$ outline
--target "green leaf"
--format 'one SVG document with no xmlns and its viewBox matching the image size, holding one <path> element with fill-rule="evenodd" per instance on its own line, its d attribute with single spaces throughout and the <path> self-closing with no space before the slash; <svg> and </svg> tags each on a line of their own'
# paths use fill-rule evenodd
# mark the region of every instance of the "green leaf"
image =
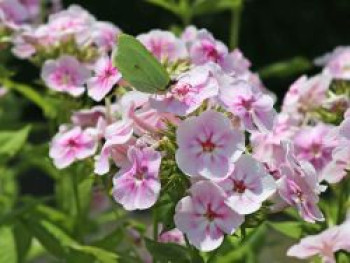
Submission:
<svg viewBox="0 0 350 263">
<path fill-rule="evenodd" d="M 83 254 L 92 256 L 93 258 L 97 260 L 97 262 L 104 263 L 117 263 L 118 256 L 116 254 L 97 247 L 90 246 L 72 245 L 71 248 L 72 249 L 79 252 L 83 253 Z"/>
<path fill-rule="evenodd" d="M 194 3 L 193 8 L 193 14 L 198 16 L 199 15 L 209 14 L 214 13 L 220 12 L 226 10 L 231 10 L 236 8 L 240 8 L 242 5 L 243 0 L 198 0 Z"/>
<path fill-rule="evenodd" d="M 275 230 L 289 237 L 294 239 L 298 239 L 301 237 L 302 231 L 301 225 L 299 222 L 295 222 L 291 221 L 292 222 L 270 222 L 267 224 Z"/>
<path fill-rule="evenodd" d="M 18 257 L 18 262 L 25 262 L 25 260 L 31 246 L 32 241 L 32 237 L 28 230 L 24 227 L 22 223 L 17 221 L 15 225 L 14 226 L 13 231 L 15 239 L 16 245 L 16 249 Z"/>
<path fill-rule="evenodd" d="M 249 253 L 254 250 L 254 253 L 258 253 L 262 247 L 266 234 L 267 228 L 265 223 L 263 223 L 256 228 L 249 230 L 247 234 L 245 239 L 241 240 L 234 236 L 229 237 L 227 238 L 231 243 L 232 248 L 227 251 L 227 253 L 221 253 L 215 254 L 207 261 L 211 263 L 216 262 L 224 263 L 239 262 L 248 262 L 247 257 L 249 257 Z"/>
<path fill-rule="evenodd" d="M 260 76 L 263 78 L 269 78 L 273 77 L 278 78 L 282 78 L 299 74 L 311 69 L 313 67 L 312 63 L 308 60 L 302 57 L 296 57 L 291 59 L 284 61 L 274 63 L 263 68 L 258 71 Z"/>
<path fill-rule="evenodd" d="M 51 104 L 46 101 L 45 97 L 30 86 L 23 84 L 14 82 L 14 81 L 7 79 L 0 79 L 0 83 L 6 88 L 11 90 L 11 89 L 16 91 L 26 98 L 31 101 L 35 104 L 40 108 L 41 108 L 45 115 L 49 117 L 55 117 L 57 112 L 55 108 L 51 106 Z"/>
<path fill-rule="evenodd" d="M 177 244 L 173 243 L 159 243 L 149 239 L 145 239 L 146 246 L 148 250 L 153 256 L 154 257 L 161 262 L 167 263 L 168 262 L 179 262 L 177 263 L 191 262 L 191 260 L 190 256 L 187 252 L 186 248 Z"/>
<path fill-rule="evenodd" d="M 124 34 L 120 34 L 118 41 L 118 47 L 113 57 L 114 63 L 121 73 L 124 79 L 132 85 L 136 89 L 143 92 L 152 93 L 159 91 L 165 90 L 170 81 L 170 77 L 163 66 L 157 60 L 138 40 L 131 36 Z"/>
<path fill-rule="evenodd" d="M 16 247 L 15 238 L 11 227 L 1 227 L 0 230 L 0 262 L 7 263 L 14 263 L 18 262 Z"/>
<path fill-rule="evenodd" d="M 116 229 L 107 235 L 100 239 L 92 243 L 96 247 L 102 248 L 109 251 L 115 251 L 116 247 L 120 244 L 121 240 L 123 240 L 124 236 L 123 230 L 121 227 Z"/>
<path fill-rule="evenodd" d="M 37 238 L 40 243 L 51 253 L 56 256 L 60 258 L 65 257 L 69 251 L 69 247 L 77 244 L 77 242 L 73 239 L 61 229 L 57 226 L 50 222 L 42 218 L 30 215 L 22 219 L 23 224 L 30 233 Z"/>
<path fill-rule="evenodd" d="M 27 140 L 30 130 L 30 126 L 27 126 L 17 131 L 0 131 L 0 155 L 6 155 L 11 157 L 15 155 L 23 146 Z"/>
<path fill-rule="evenodd" d="M 147 2 L 160 7 L 173 13 L 176 15 L 181 16 L 181 10 L 177 4 L 174 1 L 170 0 L 146 0 Z"/>
<path fill-rule="evenodd" d="M 18 184 L 17 186 L 15 175 L 12 170 L 0 167 L 0 225 L 2 222 L 3 216 L 9 213 L 13 213 L 13 207 L 16 201 L 16 199 L 18 195 Z"/>
</svg>

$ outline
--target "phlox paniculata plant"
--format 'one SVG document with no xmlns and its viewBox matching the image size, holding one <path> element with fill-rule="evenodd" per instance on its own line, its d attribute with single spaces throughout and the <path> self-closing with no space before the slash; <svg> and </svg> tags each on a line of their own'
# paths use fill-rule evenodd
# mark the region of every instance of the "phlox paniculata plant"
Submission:
<svg viewBox="0 0 350 263">
<path fill-rule="evenodd" d="M 70 116 L 58 125 L 58 130 L 51 140 L 49 154 L 55 167 L 65 173 L 75 168 L 84 177 L 93 174 L 92 209 L 98 214 L 101 207 L 127 216 L 119 217 L 121 224 L 126 220 L 128 239 L 135 248 L 132 255 L 142 262 L 161 262 L 157 250 L 167 249 L 159 244 L 174 243 L 177 253 L 184 253 L 189 262 L 201 262 L 216 257 L 223 247 L 232 245 L 236 249 L 245 246 L 246 239 L 268 226 L 280 231 L 281 221 L 288 228 L 297 222 L 303 237 L 300 242 L 289 249 L 287 255 L 304 259 L 319 254 L 324 262 L 335 262 L 340 252 L 350 252 L 349 220 L 346 216 L 349 200 L 350 145 L 349 82 L 350 48 L 342 47 L 316 61 L 324 69 L 314 77 L 302 76 L 291 85 L 283 101 L 280 113 L 274 109 L 275 96 L 265 87 L 258 74 L 251 69 L 251 63 L 238 48 L 231 50 L 207 30 L 189 26 L 180 35 L 157 29 L 132 37 L 121 32 L 118 27 L 108 22 L 99 21 L 81 7 L 74 5 L 50 15 L 45 23 L 12 28 L 12 51 L 17 57 L 28 60 L 40 67 L 42 84 L 50 90 L 52 96 L 62 96 L 66 99 L 80 102 L 74 110 L 61 108 L 62 112 L 67 111 Z M 14 7 L 15 12 L 6 12 L 9 1 L 1 1 L 0 17 L 15 24 L 25 17 L 17 13 L 26 10 Z M 139 231 L 135 220 L 145 223 L 136 216 L 138 210 L 146 210 L 153 214 L 153 226 Z M 329 195 L 339 200 L 336 213 L 331 212 Z M 153 231 L 153 240 L 149 238 L 151 227 Z M 163 262 L 176 262 L 173 258 Z"/>
</svg>

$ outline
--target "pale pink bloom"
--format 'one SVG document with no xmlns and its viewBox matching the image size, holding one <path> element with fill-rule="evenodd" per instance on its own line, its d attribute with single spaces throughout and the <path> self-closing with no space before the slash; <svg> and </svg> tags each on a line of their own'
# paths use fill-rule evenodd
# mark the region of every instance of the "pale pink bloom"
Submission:
<svg viewBox="0 0 350 263">
<path fill-rule="evenodd" d="M 345 117 L 345 118 L 341 124 L 340 123 L 339 130 L 339 135 L 345 139 L 350 141 L 350 116 L 348 116 L 346 115 L 350 112 L 346 112 Z"/>
<path fill-rule="evenodd" d="M 121 79 L 121 75 L 117 68 L 114 67 L 110 58 L 108 57 L 101 57 L 96 63 L 94 69 L 95 74 L 87 82 L 87 88 L 89 97 L 90 97 L 96 101 L 101 101 L 112 89 L 115 84 Z"/>
<path fill-rule="evenodd" d="M 25 22 L 29 17 L 28 11 L 27 11 L 25 7 L 20 1 L 16 0 L 1 0 L 0 3 L 0 14 L 1 12 L 0 21 L 3 19 L 6 25 L 6 22 L 18 24 Z"/>
<path fill-rule="evenodd" d="M 347 46 L 338 46 L 332 51 L 318 57 L 314 60 L 315 65 L 320 66 L 324 66 L 339 55 L 348 50 L 350 48 Z"/>
<path fill-rule="evenodd" d="M 348 47 L 337 47 L 333 52 L 333 53 L 326 57 L 325 58 L 323 62 L 327 62 L 325 64 L 324 72 L 331 75 L 333 78 L 338 79 L 350 80 L 350 48 Z"/>
<path fill-rule="evenodd" d="M 220 88 L 219 95 L 219 99 L 222 105 L 229 111 L 240 118 L 243 123 L 245 128 L 249 131 L 255 131 L 257 130 L 265 132 L 272 129 L 273 125 L 274 118 L 276 114 L 275 110 L 273 108 L 273 99 L 268 95 L 262 93 L 259 89 L 254 86 L 250 85 L 244 81 L 237 81 L 228 86 L 224 86 Z"/>
<path fill-rule="evenodd" d="M 252 133 L 250 139 L 253 150 L 253 156 L 258 160 L 266 165 L 269 171 L 273 174 L 276 179 L 278 178 L 278 174 L 273 173 L 278 170 L 279 166 L 284 160 L 284 149 L 280 142 L 291 139 L 294 135 L 299 129 L 296 122 L 292 119 L 290 115 L 283 113 L 277 115 L 273 128 L 271 132 L 264 133 L 256 132 Z"/>
<path fill-rule="evenodd" d="M 153 30 L 147 33 L 139 35 L 137 38 L 157 59 L 161 61 L 163 60 L 176 61 L 176 60 L 183 59 L 187 57 L 187 52 L 185 44 L 182 40 L 177 38 L 173 33 L 166 31 L 157 30 Z"/>
<path fill-rule="evenodd" d="M 223 241 L 225 234 L 233 234 L 239 226 L 243 223 L 244 219 L 243 216 L 238 214 L 226 205 L 225 200 L 225 194 L 222 189 L 212 182 L 208 181 L 200 181 L 192 186 L 190 190 L 190 196 L 187 196 L 181 199 L 177 205 L 174 220 L 176 227 L 186 235 L 190 243 L 192 244 L 201 251 L 210 251 L 219 247 Z"/>
<path fill-rule="evenodd" d="M 173 114 L 160 112 L 151 107 L 149 99 L 151 95 L 144 93 L 136 91 L 130 91 L 123 96 L 120 101 L 120 106 L 123 118 L 128 119 L 132 121 L 134 126 L 135 134 L 140 135 L 147 133 L 153 133 L 166 128 L 165 122 L 178 123 L 177 118 Z"/>
<path fill-rule="evenodd" d="M 347 222 L 343 224 L 338 226 L 334 226 L 327 229 L 319 234 L 315 235 L 311 235 L 304 238 L 297 244 L 291 247 L 287 252 L 287 256 L 291 256 L 299 258 L 304 259 L 318 255 L 322 258 L 322 262 L 327 263 L 336 263 L 334 253 L 340 250 L 350 252 L 350 223 Z"/>
<path fill-rule="evenodd" d="M 326 94 L 331 82 L 331 77 L 327 74 L 320 74 L 308 79 L 306 76 L 302 76 L 291 85 L 283 100 L 282 111 L 294 115 L 298 115 L 298 119 L 302 119 L 304 114 L 309 111 L 313 110 L 321 106 L 323 102 L 326 98 Z"/>
<path fill-rule="evenodd" d="M 94 42 L 98 47 L 107 52 L 112 50 L 115 46 L 117 41 L 117 37 L 121 32 L 121 30 L 117 27 L 111 23 L 107 22 L 96 22 L 93 29 L 92 34 L 92 38 Z"/>
<path fill-rule="evenodd" d="M 190 47 L 193 41 L 195 41 L 197 37 L 198 31 L 199 31 L 195 26 L 191 25 L 186 27 L 181 35 L 181 39 Z"/>
<path fill-rule="evenodd" d="M 60 169 L 66 168 L 74 162 L 78 160 L 81 160 L 91 156 L 96 153 L 97 147 L 97 142 L 95 138 L 90 134 L 88 130 L 83 130 L 79 127 L 75 127 L 69 130 L 63 129 L 57 134 L 54 137 L 51 143 L 49 155 L 54 161 L 55 166 Z"/>
<path fill-rule="evenodd" d="M 116 175 L 113 180 L 113 191 L 112 193 L 116 201 L 122 205 L 126 210 L 147 209 L 153 206 L 157 200 L 160 192 L 161 186 L 159 179 L 159 172 L 161 160 L 161 156 L 160 153 L 148 147 L 144 148 L 130 147 L 128 153 L 129 164 L 122 167 L 120 171 Z"/>
<path fill-rule="evenodd" d="M 238 49 L 236 49 L 224 57 L 220 64 L 220 65 L 223 69 L 225 72 L 237 75 L 248 74 L 252 74 L 249 70 L 251 63 L 248 59 L 244 57 L 243 53 Z"/>
<path fill-rule="evenodd" d="M 204 100 L 216 96 L 219 88 L 216 79 L 212 75 L 212 70 L 210 66 L 198 66 L 187 72 L 180 75 L 173 86 L 172 85 L 165 95 L 154 95 L 150 100 L 151 106 L 161 112 L 169 112 L 181 116 L 185 116 L 191 113 L 201 106 Z"/>
<path fill-rule="evenodd" d="M 37 50 L 36 49 L 34 45 L 30 43 L 28 43 L 22 35 L 14 35 L 12 38 L 13 47 L 12 48 L 12 53 L 17 57 L 21 59 L 25 59 L 29 58 L 35 54 Z"/>
<path fill-rule="evenodd" d="M 41 8 L 41 4 L 40 0 L 19 0 L 22 5 L 26 8 L 28 15 L 29 16 L 31 20 L 33 20 L 37 22 L 40 14 Z"/>
<path fill-rule="evenodd" d="M 223 62 L 225 57 L 228 53 L 228 49 L 222 42 L 215 40 L 211 33 L 203 29 L 198 32 L 195 40 L 192 44 L 190 48 L 190 55 L 192 62 L 196 65 L 201 65 L 205 64 L 209 62 L 213 62 L 219 64 Z"/>
<path fill-rule="evenodd" d="M 94 127 L 97 125 L 98 121 L 101 117 L 105 119 L 106 111 L 105 107 L 101 106 L 96 106 L 90 109 L 85 109 L 74 112 L 71 117 L 71 121 L 74 125 L 86 128 L 87 127 Z"/>
<path fill-rule="evenodd" d="M 321 172 L 324 167 L 332 160 L 332 152 L 338 143 L 336 139 L 332 136 L 333 128 L 329 126 L 323 124 L 319 124 L 319 125 L 312 127 L 309 126 L 301 128 L 294 138 L 294 142 L 296 153 L 297 158 L 301 160 L 305 160 L 309 162 L 313 165 L 317 172 Z"/>
<path fill-rule="evenodd" d="M 349 110 L 344 115 L 345 118 L 338 128 L 337 133 L 339 141 L 338 146 L 333 150 L 332 155 L 332 160 L 325 168 L 321 175 L 321 179 L 326 180 L 327 182 L 332 184 L 340 182 L 344 178 L 346 177 L 350 168 L 350 125 Z"/>
<path fill-rule="evenodd" d="M 174 229 L 161 233 L 158 238 L 158 241 L 164 243 L 174 243 L 182 245 L 185 245 L 185 241 L 183 233 L 179 230 L 179 229 L 175 228 Z"/>
<path fill-rule="evenodd" d="M 114 161 L 121 159 L 121 163 L 124 161 L 125 151 L 128 147 L 127 145 L 129 144 L 133 134 L 133 125 L 132 121 L 128 120 L 119 120 L 114 123 L 107 126 L 105 130 L 104 135 L 105 142 L 101 150 L 100 155 L 96 157 L 95 168 L 95 173 L 99 175 L 103 175 L 109 171 L 110 167 L 109 159 L 112 157 Z"/>
<path fill-rule="evenodd" d="M 75 97 L 82 95 L 85 89 L 84 85 L 89 77 L 90 75 L 90 71 L 74 57 L 70 56 L 63 56 L 56 60 L 47 60 L 44 64 L 42 68 L 41 76 L 45 83 L 49 88 L 59 92 L 67 93 Z"/>
<path fill-rule="evenodd" d="M 277 182 L 278 193 L 283 200 L 288 204 L 296 208 L 303 219 L 308 222 L 322 221 L 325 219 L 317 205 L 319 199 L 318 195 L 325 189 L 319 185 L 316 172 L 313 166 L 309 163 L 305 161 L 299 161 L 295 158 L 293 146 L 289 143 L 284 145 L 285 147 L 285 162 L 280 167 L 281 178 Z"/>
<path fill-rule="evenodd" d="M 334 149 L 332 153 L 332 160 L 324 169 L 320 177 L 320 180 L 324 180 L 331 184 L 338 183 L 344 178 L 348 175 L 348 171 L 350 171 L 350 141 L 346 140 L 342 140 L 339 142 L 339 146 Z"/>
<path fill-rule="evenodd" d="M 77 5 L 71 5 L 66 9 L 54 14 L 50 15 L 46 26 L 47 30 L 46 32 L 56 39 L 61 40 L 61 39 L 65 40 L 66 37 L 74 35 L 78 39 L 83 36 L 90 33 L 91 28 L 94 24 L 96 22 L 94 17 L 89 13 L 81 7 Z"/>
<path fill-rule="evenodd" d="M 230 120 L 221 113 L 213 111 L 207 111 L 196 117 L 191 117 L 182 122 L 177 129 L 176 137 L 178 148 L 176 155 L 176 162 L 180 169 L 186 174 L 190 176 L 196 176 L 200 175 L 209 179 L 223 179 L 232 171 L 234 164 L 244 150 L 244 136 L 242 132 L 234 129 L 230 122 Z"/>
<path fill-rule="evenodd" d="M 266 171 L 264 167 L 250 156 L 248 155 L 242 155 L 235 164 L 233 172 L 225 179 L 217 183 L 223 188 L 227 195 L 226 204 L 238 213 L 244 215 L 253 213 L 260 209 L 262 203 L 274 193 L 276 189 L 276 184 L 274 180 Z"/>
</svg>

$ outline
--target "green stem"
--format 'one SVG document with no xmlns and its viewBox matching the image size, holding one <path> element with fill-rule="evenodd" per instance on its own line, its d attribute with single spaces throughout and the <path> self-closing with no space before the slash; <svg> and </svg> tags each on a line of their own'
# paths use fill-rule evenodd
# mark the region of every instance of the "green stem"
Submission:
<svg viewBox="0 0 350 263">
<path fill-rule="evenodd" d="M 197 256 L 197 252 L 196 254 L 195 248 L 193 248 L 188 239 L 186 235 L 185 237 L 186 247 L 188 248 L 191 258 L 192 262 L 196 262 L 196 259 L 198 258 Z"/>
<path fill-rule="evenodd" d="M 78 238 L 81 239 L 82 237 L 82 235 L 80 225 L 82 224 L 81 219 L 82 221 L 81 210 L 81 205 L 79 196 L 78 177 L 77 173 L 73 173 L 75 174 L 72 177 L 73 184 L 72 182 L 73 189 L 73 193 L 75 201 L 76 209 L 76 226 Z"/>
<path fill-rule="evenodd" d="M 157 207 L 153 208 L 153 239 L 156 243 L 158 240 L 158 235 L 159 231 L 158 226 L 158 217 L 157 208 L 155 208 Z M 154 256 L 153 258 L 153 263 L 156 263 L 157 261 Z"/>
<path fill-rule="evenodd" d="M 157 243 L 158 239 L 159 232 L 158 225 L 158 217 L 157 208 L 154 208 L 153 211 L 153 237 L 154 241 L 156 241 Z"/>
<path fill-rule="evenodd" d="M 240 30 L 241 15 L 243 10 L 243 2 L 242 0 L 242 4 L 233 8 L 231 13 L 230 36 L 230 47 L 232 50 L 238 47 Z"/>
</svg>

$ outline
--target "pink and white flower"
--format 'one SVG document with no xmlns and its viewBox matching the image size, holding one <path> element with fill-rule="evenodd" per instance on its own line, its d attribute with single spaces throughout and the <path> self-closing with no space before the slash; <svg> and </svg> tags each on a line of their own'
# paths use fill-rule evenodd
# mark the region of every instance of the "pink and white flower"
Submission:
<svg viewBox="0 0 350 263">
<path fill-rule="evenodd" d="M 341 47 L 336 49 L 334 49 L 336 50 L 325 59 L 326 64 L 324 70 L 324 72 L 330 75 L 335 79 L 337 79 L 350 80 L 350 48 L 348 47 Z"/>
<path fill-rule="evenodd" d="M 109 171 L 110 167 L 109 159 L 112 157 L 114 161 L 122 164 L 125 160 L 124 156 L 128 148 L 128 144 L 132 142 L 131 141 L 133 134 L 133 125 L 132 121 L 128 120 L 119 120 L 107 126 L 105 130 L 104 135 L 105 142 L 101 150 L 100 155 L 96 157 L 95 169 L 95 173 L 99 175 L 103 175 Z"/>
<path fill-rule="evenodd" d="M 191 113 L 199 107 L 200 107 L 204 100 L 211 98 L 217 95 L 219 89 L 218 84 L 212 73 L 212 68 L 209 66 L 202 66 L 196 67 L 189 71 L 180 75 L 175 83 L 165 95 L 154 95 L 150 100 L 151 106 L 161 112 L 169 112 L 181 116 L 185 116 Z"/>
<path fill-rule="evenodd" d="M 47 60 L 44 64 L 42 69 L 41 76 L 45 83 L 49 88 L 59 92 L 67 93 L 75 97 L 82 95 L 85 89 L 84 85 L 90 76 L 90 71 L 74 57 L 70 56 L 63 56 L 56 60 Z"/>
<path fill-rule="evenodd" d="M 320 177 L 320 180 L 324 180 L 331 184 L 339 183 L 342 180 L 347 176 L 348 176 L 350 169 L 350 141 L 344 140 L 342 140 L 339 144 L 339 146 L 334 149 L 332 153 L 332 160 L 324 169 Z"/>
<path fill-rule="evenodd" d="M 184 42 L 176 37 L 173 33 L 166 31 L 157 30 L 153 30 L 147 33 L 139 35 L 137 38 L 157 59 L 161 61 L 166 60 L 172 61 L 172 62 L 177 60 L 186 58 L 188 54 L 187 55 L 187 50 Z"/>
<path fill-rule="evenodd" d="M 211 33 L 204 29 L 197 32 L 196 40 L 192 42 L 190 49 L 190 55 L 192 63 L 196 65 L 201 65 L 205 64 L 209 62 L 213 62 L 219 64 L 223 61 L 228 52 L 226 45 L 219 41 L 215 40 Z"/>
<path fill-rule="evenodd" d="M 101 57 L 96 63 L 94 68 L 95 76 L 91 77 L 87 82 L 88 95 L 96 101 L 101 101 L 112 89 L 114 85 L 118 83 L 121 79 L 121 75 L 117 68 L 114 67 L 110 58 L 108 57 Z"/>
<path fill-rule="evenodd" d="M 105 107 L 101 106 L 96 106 L 90 109 L 84 109 L 74 112 L 71 117 L 71 121 L 74 125 L 86 128 L 87 127 L 96 127 L 100 118 L 105 118 L 106 114 L 106 112 Z"/>
<path fill-rule="evenodd" d="M 175 228 L 174 229 L 161 233 L 158 238 L 158 241 L 164 243 L 175 243 L 181 245 L 185 245 L 185 239 L 183 234 L 179 229 Z"/>
<path fill-rule="evenodd" d="M 96 22 L 94 25 L 93 31 L 91 36 L 94 42 L 101 49 L 106 52 L 107 52 L 111 51 L 116 44 L 117 42 L 117 37 L 121 32 L 121 30 L 117 27 L 111 23 L 107 22 Z"/>
<path fill-rule="evenodd" d="M 160 153 L 148 147 L 142 148 L 130 147 L 128 151 L 128 158 L 129 162 L 128 165 L 123 166 L 113 179 L 113 191 L 112 193 L 116 201 L 122 205 L 126 210 L 147 209 L 154 205 L 158 198 L 160 192 L 161 186 L 159 179 L 159 172 L 161 161 L 161 157 Z"/>
<path fill-rule="evenodd" d="M 66 168 L 74 162 L 78 160 L 81 160 L 94 155 L 97 149 L 97 141 L 91 133 L 87 130 L 83 130 L 79 127 L 75 127 L 69 130 L 63 127 L 55 136 L 51 142 L 49 155 L 54 161 L 55 166 L 60 169 Z"/>
<path fill-rule="evenodd" d="M 311 235 L 304 238 L 297 244 L 292 246 L 287 253 L 288 256 L 296 257 L 300 259 L 306 259 L 313 256 L 318 255 L 322 258 L 322 262 L 327 263 L 336 263 L 336 261 L 334 253 L 340 250 L 350 252 L 350 223 L 346 222 L 341 225 L 331 227 L 327 229 L 319 234 L 315 235 Z"/>
<path fill-rule="evenodd" d="M 0 2 L 0 20 L 1 22 L 5 22 L 5 24 L 9 23 L 9 25 L 12 23 L 19 24 L 24 22 L 29 18 L 29 14 L 28 11 L 25 7 L 20 1 L 16 0 L 3 0 L 1 1 Z"/>
<path fill-rule="evenodd" d="M 320 74 L 310 78 L 303 76 L 296 80 L 290 87 L 284 98 L 282 107 L 282 111 L 286 113 L 290 114 L 294 116 L 301 121 L 305 113 L 313 110 L 322 105 L 322 103 L 326 98 L 326 93 L 329 88 L 332 78 L 327 74 Z"/>
<path fill-rule="evenodd" d="M 279 113 L 276 117 L 273 128 L 271 132 L 264 133 L 256 132 L 252 133 L 250 139 L 253 150 L 253 155 L 255 159 L 265 164 L 269 171 L 274 175 L 275 179 L 278 179 L 278 174 L 273 173 L 279 169 L 280 164 L 285 161 L 284 150 L 283 145 L 281 145 L 282 140 L 283 141 L 292 139 L 295 134 L 299 129 L 296 122 L 292 119 L 290 115 L 283 113 Z"/>
<path fill-rule="evenodd" d="M 235 164 L 235 167 L 232 173 L 225 179 L 217 183 L 227 193 L 227 199 L 226 204 L 239 214 L 244 215 L 253 213 L 258 210 L 266 199 L 272 196 L 276 189 L 276 184 L 273 178 L 266 171 L 264 167 L 250 156 L 248 155 L 242 155 Z"/>
<path fill-rule="evenodd" d="M 271 96 L 265 94 L 260 90 L 254 86 L 248 84 L 247 82 L 238 80 L 230 85 L 226 85 L 221 87 L 219 93 L 219 99 L 222 105 L 229 111 L 240 118 L 245 127 L 249 131 L 255 131 L 257 130 L 265 132 L 272 129 L 274 120 L 276 113 L 273 107 L 274 102 Z"/>
<path fill-rule="evenodd" d="M 298 211 L 300 215 L 305 221 L 314 223 L 316 221 L 324 221 L 324 218 L 317 204 L 319 200 L 319 195 L 324 189 L 324 187 L 320 186 L 316 172 L 313 166 L 309 163 L 305 161 L 299 161 L 295 158 L 293 146 L 289 143 L 288 143 L 284 144 L 285 150 L 285 163 L 281 164 L 280 169 L 281 178 L 277 182 L 278 192 L 280 196 L 287 204 L 295 207 Z"/>
<path fill-rule="evenodd" d="M 296 153 L 297 159 L 308 161 L 313 165 L 317 172 L 321 172 L 324 167 L 332 160 L 332 152 L 338 143 L 334 136 L 332 135 L 333 131 L 332 127 L 322 124 L 312 127 L 304 127 L 298 132 L 294 138 L 294 142 Z"/>
<path fill-rule="evenodd" d="M 208 181 L 200 181 L 192 186 L 190 190 L 190 196 L 187 196 L 181 199 L 177 205 L 174 220 L 176 227 L 188 237 L 190 243 L 200 250 L 203 251 L 210 251 L 215 249 L 220 246 L 224 238 L 224 234 L 233 234 L 236 230 L 244 221 L 244 217 L 238 214 L 226 205 L 225 200 L 225 194 L 222 189 L 212 182 Z"/>
<path fill-rule="evenodd" d="M 321 175 L 321 179 L 326 181 L 332 184 L 337 183 L 347 176 L 350 170 L 350 124 L 349 109 L 344 115 L 345 118 L 338 128 L 338 136 L 339 142 L 337 147 L 333 150 L 332 155 L 332 160 L 325 168 Z"/>
<path fill-rule="evenodd" d="M 244 136 L 242 132 L 233 128 L 228 118 L 221 113 L 213 111 L 207 111 L 196 117 L 190 117 L 180 124 L 177 130 L 176 137 L 178 148 L 176 152 L 176 161 L 179 168 L 186 174 L 190 176 L 202 176 L 209 179 L 221 179 L 227 177 L 234 167 L 234 163 L 244 151 Z"/>
</svg>

